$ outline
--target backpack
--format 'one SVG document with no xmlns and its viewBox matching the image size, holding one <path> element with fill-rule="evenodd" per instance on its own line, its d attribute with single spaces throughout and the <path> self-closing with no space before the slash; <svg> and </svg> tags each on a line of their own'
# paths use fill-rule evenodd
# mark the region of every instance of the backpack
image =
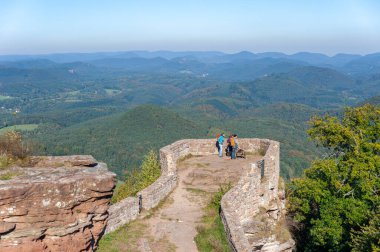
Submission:
<svg viewBox="0 0 380 252">
<path fill-rule="evenodd" d="M 218 140 L 221 134 L 220 133 L 216 135 L 216 139 Z"/>
<path fill-rule="evenodd" d="M 235 141 L 234 137 L 231 137 L 230 142 L 230 144 L 233 148 L 235 145 Z"/>
<path fill-rule="evenodd" d="M 216 147 L 219 148 L 219 141 L 217 139 L 216 143 Z"/>
</svg>

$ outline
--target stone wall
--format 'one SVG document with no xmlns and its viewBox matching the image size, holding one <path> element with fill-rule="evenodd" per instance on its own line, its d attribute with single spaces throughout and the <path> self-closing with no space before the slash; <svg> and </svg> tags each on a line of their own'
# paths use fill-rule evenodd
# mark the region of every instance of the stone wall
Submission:
<svg viewBox="0 0 380 252">
<path fill-rule="evenodd" d="M 230 245 L 233 251 L 292 251 L 294 246 L 294 242 L 289 235 L 285 225 L 279 224 L 283 221 L 285 212 L 284 206 L 283 189 L 279 190 L 280 152 L 278 142 L 264 139 L 245 139 L 240 141 L 241 147 L 247 151 L 254 151 L 265 152 L 263 159 L 244 168 L 242 176 L 237 185 L 224 195 L 221 202 L 221 214 Z"/>
<path fill-rule="evenodd" d="M 158 205 L 160 201 L 166 197 L 174 188 L 177 184 L 177 175 L 176 173 L 174 174 L 165 174 L 164 176 L 160 176 L 154 183 L 138 193 L 138 196 L 142 197 L 141 198 L 141 208 L 148 210 L 153 208 Z"/>
<path fill-rule="evenodd" d="M 110 220 L 107 225 L 106 234 L 115 230 L 125 224 L 137 218 L 142 208 L 143 209 L 148 210 L 153 208 L 158 205 L 160 201 L 166 197 L 174 189 L 177 184 L 177 172 L 176 166 L 178 158 L 185 156 L 189 153 L 189 147 L 188 140 L 181 140 L 160 149 L 160 154 L 161 176 L 151 185 L 137 193 L 137 197 L 129 197 L 126 199 L 113 205 L 109 210 Z M 127 205 L 126 202 L 130 202 Z"/>
<path fill-rule="evenodd" d="M 32 158 L 33 167 L 12 167 L 6 172 L 12 172 L 16 176 L 9 180 L 0 180 L 0 251 L 92 251 L 96 248 L 98 240 L 104 230 L 107 221 L 109 204 L 115 184 L 115 174 L 108 171 L 105 164 L 96 162 L 91 156 L 69 156 L 67 157 L 36 157 Z"/>
<path fill-rule="evenodd" d="M 129 197 L 125 199 L 124 199 L 116 204 L 111 205 L 108 211 L 110 215 L 109 216 L 105 233 L 106 234 L 114 231 L 119 227 L 126 224 L 135 219 L 136 219 L 140 212 L 140 201 L 138 197 Z"/>
<path fill-rule="evenodd" d="M 137 192 L 138 197 L 130 197 L 113 205 L 109 210 L 110 220 L 107 225 L 106 233 L 111 232 L 121 226 L 137 218 L 138 214 L 136 210 L 139 206 L 139 212 L 142 209 L 148 210 L 158 205 L 160 201 L 167 197 L 177 184 L 177 163 L 180 159 L 190 155 L 206 155 L 217 154 L 217 152 L 214 139 L 184 139 L 175 142 L 160 149 L 160 154 L 161 176 L 152 184 L 138 193 Z M 262 148 L 267 148 L 259 139 L 240 139 L 239 142 L 242 148 L 252 151 L 258 151 Z"/>
<path fill-rule="evenodd" d="M 248 152 L 261 154 L 265 154 L 262 160 L 247 167 L 242 167 L 245 171 L 237 185 L 228 192 L 222 199 L 222 217 L 231 247 L 235 251 L 287 251 L 295 243 L 290 239 L 285 242 L 279 242 L 274 235 L 263 241 L 256 241 L 250 237 L 250 232 L 256 221 L 254 217 L 259 214 L 262 208 L 268 209 L 267 213 L 274 217 L 273 225 L 277 222 L 282 215 L 284 203 L 278 195 L 284 195 L 283 191 L 278 189 L 280 165 L 279 148 L 279 143 L 277 142 L 265 139 L 239 139 L 239 147 Z M 180 159 L 190 155 L 208 155 L 217 154 L 214 139 L 185 139 L 173 143 L 160 149 L 160 161 L 162 174 L 158 180 L 145 189 L 138 193 L 140 200 L 136 197 L 129 200 L 133 203 L 129 210 L 118 206 L 121 202 L 110 209 L 110 219 L 115 220 L 108 223 L 107 232 L 114 230 L 125 223 L 124 216 L 129 220 L 137 217 L 134 210 L 138 205 L 142 208 L 147 210 L 153 208 L 173 190 L 177 183 L 177 163 Z"/>
</svg>

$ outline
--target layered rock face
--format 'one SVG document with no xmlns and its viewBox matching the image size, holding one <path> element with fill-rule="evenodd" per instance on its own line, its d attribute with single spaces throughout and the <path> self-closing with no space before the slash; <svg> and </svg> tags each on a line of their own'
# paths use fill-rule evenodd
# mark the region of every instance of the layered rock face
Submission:
<svg viewBox="0 0 380 252">
<path fill-rule="evenodd" d="M 90 156 L 69 156 L 65 157 L 34 157 L 32 161 L 34 167 L 24 167 L 20 168 L 14 167 L 9 170 L 17 176 L 9 180 L 0 180 L 0 251 L 88 251 L 93 251 L 96 247 L 98 241 L 106 226 L 109 205 L 115 185 L 115 174 L 108 171 L 105 164 L 99 163 Z"/>
</svg>

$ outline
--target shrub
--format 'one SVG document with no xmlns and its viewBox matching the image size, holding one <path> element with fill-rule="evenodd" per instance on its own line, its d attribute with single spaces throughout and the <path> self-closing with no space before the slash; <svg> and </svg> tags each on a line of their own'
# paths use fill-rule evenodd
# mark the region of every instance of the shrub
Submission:
<svg viewBox="0 0 380 252">
<path fill-rule="evenodd" d="M 29 147 L 22 140 L 22 136 L 19 132 L 13 131 L 9 131 L 2 135 L 0 135 L 0 155 L 4 155 L 8 156 L 12 158 L 21 159 L 23 159 L 29 155 L 30 153 Z"/>
<path fill-rule="evenodd" d="M 135 170 L 131 172 L 126 175 L 125 183 L 118 188 L 114 194 L 112 199 L 112 203 L 115 203 L 127 197 L 134 196 L 141 190 L 152 184 L 152 183 L 158 179 L 161 173 L 161 169 L 158 158 L 157 154 L 152 150 L 145 155 L 141 166 L 140 167 L 140 171 Z"/>
<path fill-rule="evenodd" d="M 23 166 L 28 165 L 30 161 L 27 157 L 29 156 L 31 147 L 23 141 L 22 136 L 19 132 L 14 131 L 10 131 L 0 135 L 0 168 L 5 168 L 15 163 L 18 163 L 18 165 Z"/>
<path fill-rule="evenodd" d="M 7 155 L 3 154 L 0 154 L 0 168 L 4 168 L 10 165 L 11 161 L 10 163 L 10 159 Z"/>
<path fill-rule="evenodd" d="M 141 168 L 138 181 L 140 190 L 150 185 L 159 178 L 161 171 L 161 170 L 158 158 L 156 153 L 152 150 L 150 150 L 148 154 L 145 156 L 142 164 L 140 168 Z"/>
</svg>

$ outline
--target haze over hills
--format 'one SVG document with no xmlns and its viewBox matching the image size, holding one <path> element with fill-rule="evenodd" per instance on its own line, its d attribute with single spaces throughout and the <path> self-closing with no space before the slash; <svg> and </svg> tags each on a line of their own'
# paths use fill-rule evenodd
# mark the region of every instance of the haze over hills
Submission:
<svg viewBox="0 0 380 252">
<path fill-rule="evenodd" d="M 184 138 L 212 136 L 219 131 L 237 132 L 240 136 L 273 138 L 282 142 L 284 177 L 299 176 L 301 172 L 318 153 L 306 136 L 307 121 L 312 115 L 327 112 L 338 113 L 346 106 L 355 105 L 380 94 L 380 54 L 361 55 L 339 54 L 331 57 L 321 54 L 303 52 L 290 55 L 275 52 L 261 53 L 242 52 L 233 54 L 212 51 L 208 52 L 133 51 L 125 52 L 0 56 L 0 123 L 2 127 L 20 124 L 39 124 L 38 129 L 28 133 L 31 138 L 40 143 L 39 154 L 50 154 L 91 153 L 98 159 L 108 162 L 111 168 L 122 177 L 123 170 L 137 167 L 143 154 L 151 147 L 157 149 L 173 140 Z M 153 121 L 152 113 L 171 122 Z M 152 104 L 166 108 L 138 107 L 144 104 Z M 137 145 L 129 136 L 138 131 Z M 118 146 L 117 150 L 111 151 L 111 144 Z M 128 120 L 120 119 L 123 112 Z"/>
</svg>

